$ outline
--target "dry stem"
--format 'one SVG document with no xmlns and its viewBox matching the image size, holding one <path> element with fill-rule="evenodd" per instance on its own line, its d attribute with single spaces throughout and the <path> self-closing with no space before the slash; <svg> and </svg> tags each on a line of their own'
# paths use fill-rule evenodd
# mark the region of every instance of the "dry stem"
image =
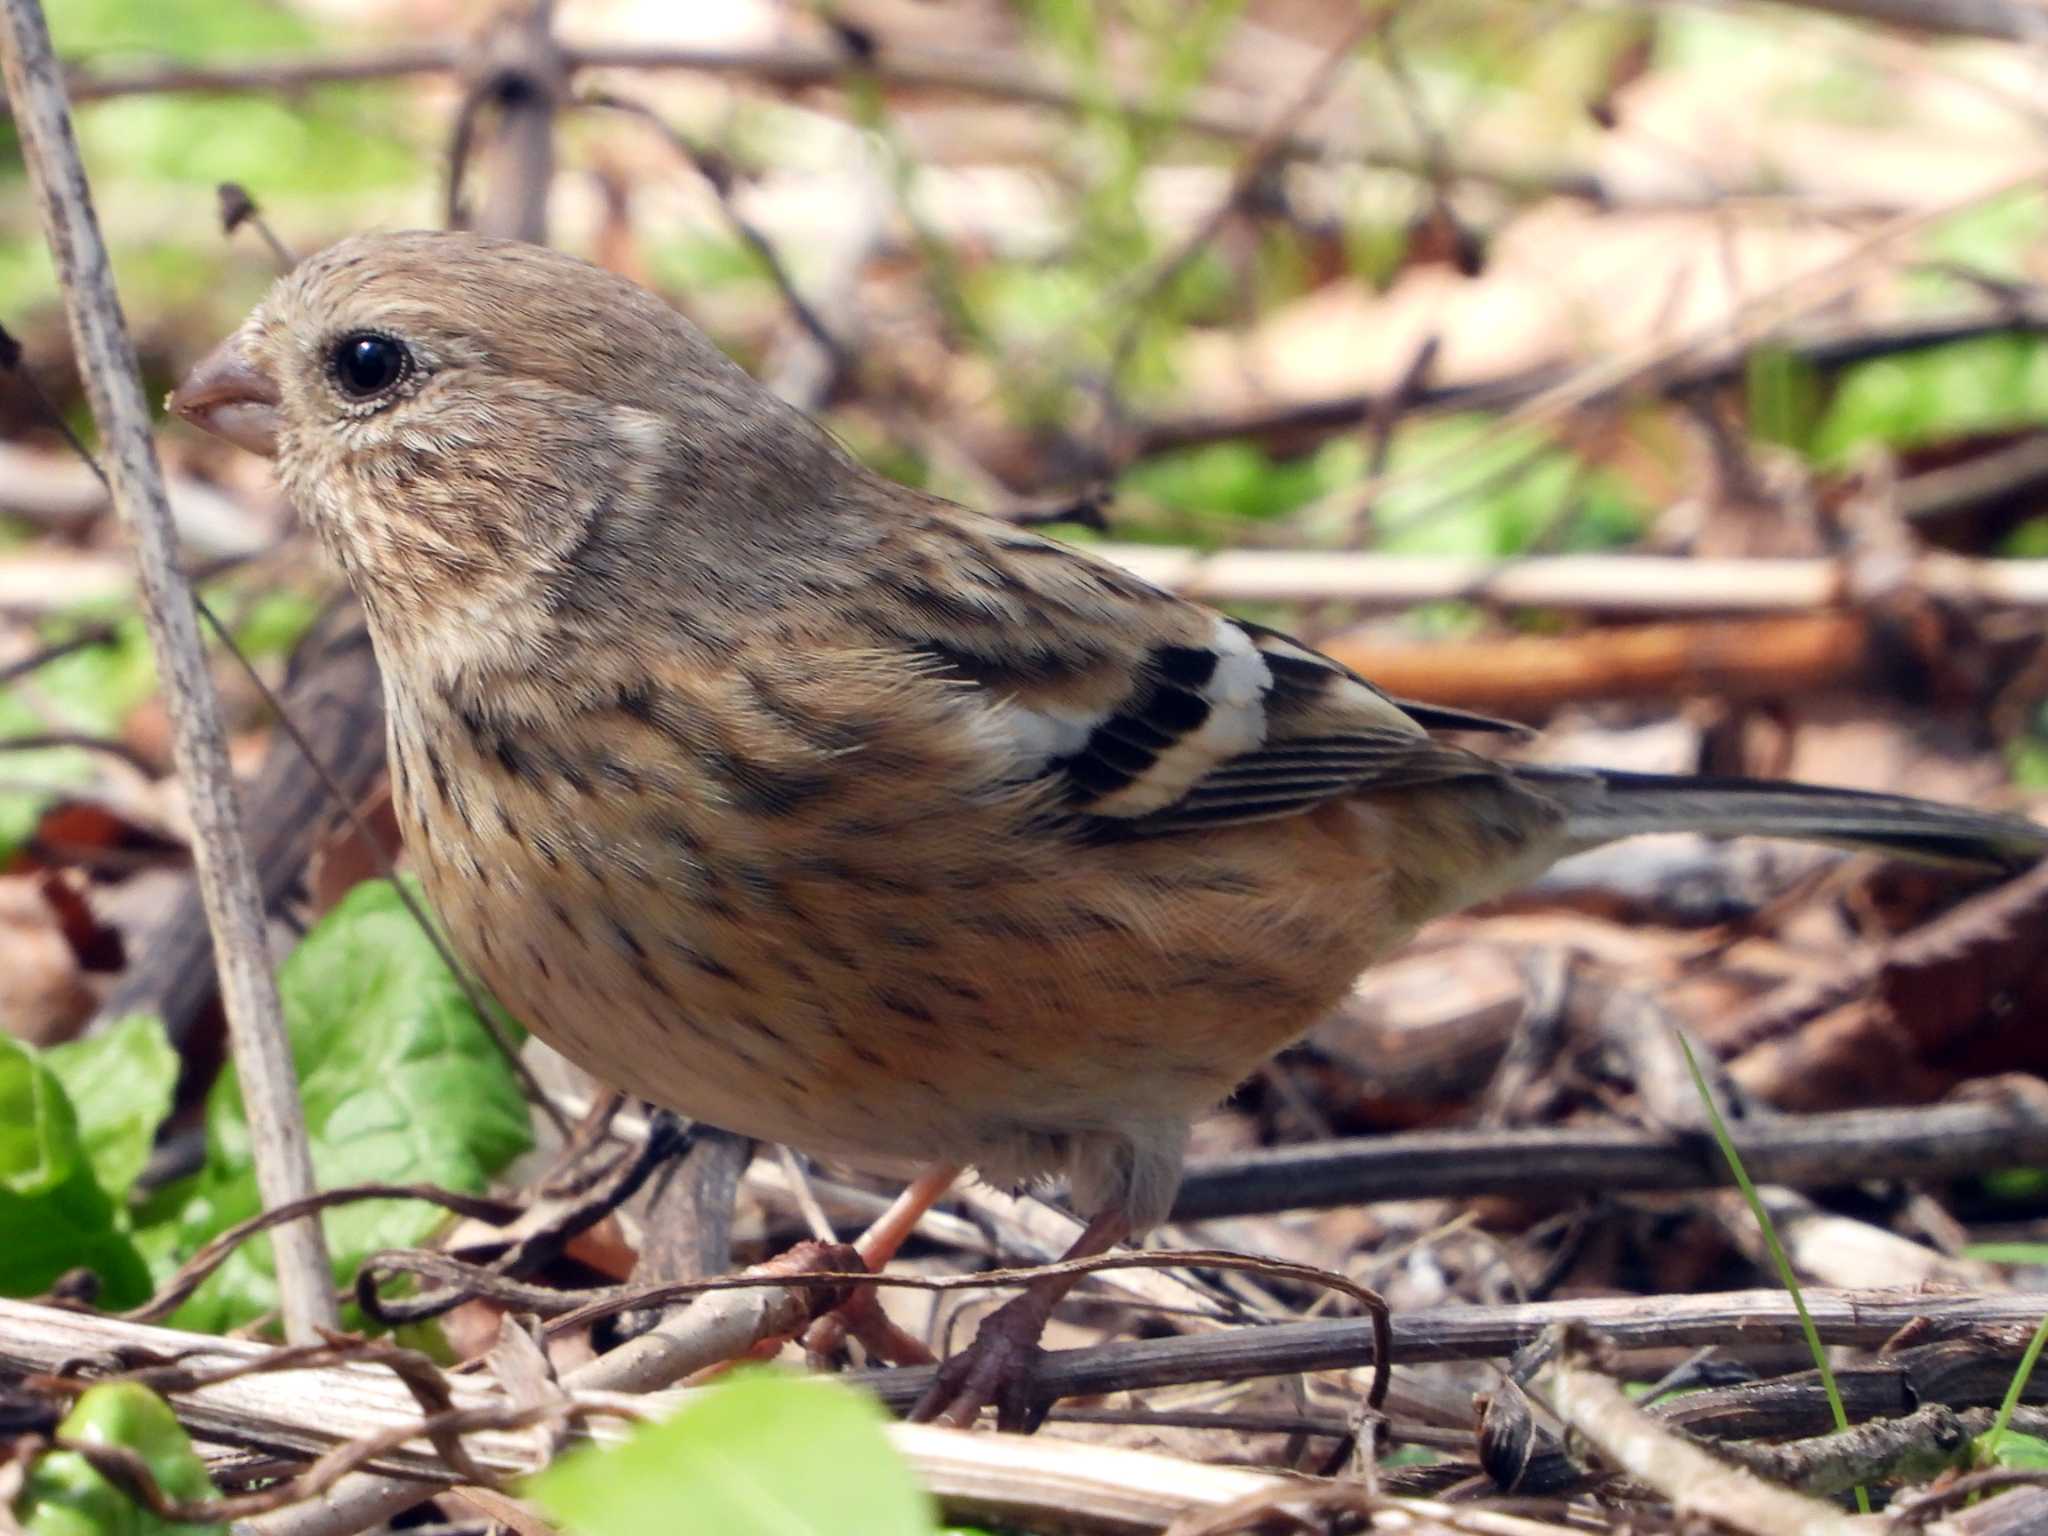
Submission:
<svg viewBox="0 0 2048 1536">
<path fill-rule="evenodd" d="M 222 724 L 197 627 L 192 591 L 175 560 L 175 535 L 137 368 L 69 118 L 62 77 L 38 0 L 7 0 L 0 43 L 8 94 L 54 260 L 89 401 L 105 442 L 112 500 L 135 545 L 143 610 L 163 685 L 179 774 L 189 796 L 194 858 L 219 960 L 221 991 L 252 1135 L 257 1176 L 266 1204 L 278 1205 L 310 1195 L 315 1185 L 296 1082 L 265 938 L 263 907 L 238 817 Z M 286 1335 L 299 1342 L 338 1322 L 329 1262 L 319 1222 L 311 1218 L 282 1227 L 273 1238 Z"/>
</svg>

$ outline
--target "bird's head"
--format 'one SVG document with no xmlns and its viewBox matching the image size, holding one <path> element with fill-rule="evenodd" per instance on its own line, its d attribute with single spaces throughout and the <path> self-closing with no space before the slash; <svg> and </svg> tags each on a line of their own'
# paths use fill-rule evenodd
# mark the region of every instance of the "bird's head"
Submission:
<svg viewBox="0 0 2048 1536">
<path fill-rule="evenodd" d="M 302 261 L 170 397 L 170 409 L 202 428 L 275 460 L 283 486 L 335 555 L 381 626 L 490 622 L 507 607 L 580 582 L 606 585 L 663 575 L 688 587 L 694 557 L 800 541 L 806 506 L 788 488 L 828 480 L 842 460 L 823 433 L 760 387 L 662 299 L 612 274 L 547 248 L 466 234 L 413 231 L 352 237 Z"/>
</svg>

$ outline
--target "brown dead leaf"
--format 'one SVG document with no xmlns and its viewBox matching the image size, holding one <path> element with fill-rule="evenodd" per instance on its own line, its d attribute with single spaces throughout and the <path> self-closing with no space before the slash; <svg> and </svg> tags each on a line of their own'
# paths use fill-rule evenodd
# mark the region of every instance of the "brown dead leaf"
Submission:
<svg viewBox="0 0 2048 1536">
<path fill-rule="evenodd" d="M 39 878 L 0 878 L 0 1030 L 40 1048 L 74 1038 L 90 1016 L 96 1000 L 82 978 L 84 970 L 57 909 L 48 899 Z"/>
</svg>

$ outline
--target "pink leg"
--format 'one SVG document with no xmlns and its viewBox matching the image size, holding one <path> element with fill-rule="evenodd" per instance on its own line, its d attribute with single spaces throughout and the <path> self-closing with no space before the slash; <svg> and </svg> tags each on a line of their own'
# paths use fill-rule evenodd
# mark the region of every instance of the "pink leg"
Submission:
<svg viewBox="0 0 2048 1536">
<path fill-rule="evenodd" d="M 971 1345 L 947 1360 L 909 1418 L 967 1428 L 986 1405 L 997 1405 L 999 1429 L 1012 1430 L 1034 1429 L 1044 1410 L 1032 1400 L 1033 1377 L 1040 1352 L 1039 1341 L 1057 1305 L 1079 1281 L 1079 1275 L 1060 1274 L 1031 1281 L 1018 1295 L 984 1319 Z M 1128 1236 L 1131 1227 L 1121 1209 L 1096 1215 L 1063 1256 L 1064 1260 L 1101 1254 Z"/>
<path fill-rule="evenodd" d="M 858 1286 L 844 1304 L 814 1322 L 802 1337 L 807 1356 L 815 1360 L 836 1357 L 849 1334 L 860 1339 L 871 1355 L 899 1364 L 929 1363 L 933 1357 L 924 1344 L 895 1326 L 881 1309 L 873 1286 Z M 892 1260 L 924 1214 L 951 1189 L 962 1171 L 958 1165 L 937 1165 L 920 1174 L 853 1244 L 869 1272 L 878 1272 Z"/>
</svg>

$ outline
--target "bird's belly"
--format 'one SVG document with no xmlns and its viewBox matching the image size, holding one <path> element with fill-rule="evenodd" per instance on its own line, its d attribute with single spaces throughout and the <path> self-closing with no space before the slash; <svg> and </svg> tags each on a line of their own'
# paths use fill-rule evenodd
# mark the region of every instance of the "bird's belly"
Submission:
<svg viewBox="0 0 2048 1536">
<path fill-rule="evenodd" d="M 415 771 L 407 834 L 429 894 L 459 951 L 528 1028 L 602 1081 L 738 1132 L 860 1162 L 969 1161 L 1018 1173 L 1056 1166 L 1070 1140 L 1185 1124 L 1316 1019 L 1396 935 L 1380 920 L 1387 894 L 1377 862 L 1302 819 L 1197 839 L 1068 848 L 993 837 L 946 851 L 946 861 L 872 837 L 839 845 L 790 837 L 788 851 L 706 835 L 682 861 L 642 827 L 555 820 L 542 838 L 511 808 L 519 839 L 484 836 L 503 806 L 442 805 Z"/>
<path fill-rule="evenodd" d="M 450 923 L 458 948 L 506 1006 L 541 1039 L 603 1083 L 738 1133 L 865 1162 L 916 1163 L 957 1156 L 974 1139 L 972 1090 L 949 1097 L 939 1086 L 944 1080 L 970 1086 L 981 1074 L 965 1071 L 957 1049 L 924 1072 L 906 1073 L 884 1052 L 889 1040 L 835 1018 L 829 1001 L 797 983 L 764 988 L 654 957 L 671 942 L 709 959 L 704 936 L 627 930 L 631 942 L 614 947 L 564 904 L 571 918 L 508 948 L 502 938 L 515 924 Z"/>
<path fill-rule="evenodd" d="M 1227 953 L 1174 952 L 1170 971 L 1160 956 L 1110 932 L 1048 950 L 1024 924 L 1006 943 L 949 964 L 922 946 L 855 945 L 839 923 L 739 935 L 723 921 L 667 901 L 618 909 L 593 890 L 509 893 L 500 879 L 483 884 L 448 871 L 426 883 L 458 949 L 511 1011 L 546 1042 L 603 1082 L 740 1133 L 875 1167 L 954 1161 L 1001 1167 L 1016 1177 L 1055 1169 L 1070 1137 L 1187 1120 L 1219 1099 L 1266 1054 L 1302 1030 L 1341 990 L 1356 966 L 1320 957 L 1328 979 L 1305 993 L 1284 956 L 1250 969 Z"/>
</svg>

